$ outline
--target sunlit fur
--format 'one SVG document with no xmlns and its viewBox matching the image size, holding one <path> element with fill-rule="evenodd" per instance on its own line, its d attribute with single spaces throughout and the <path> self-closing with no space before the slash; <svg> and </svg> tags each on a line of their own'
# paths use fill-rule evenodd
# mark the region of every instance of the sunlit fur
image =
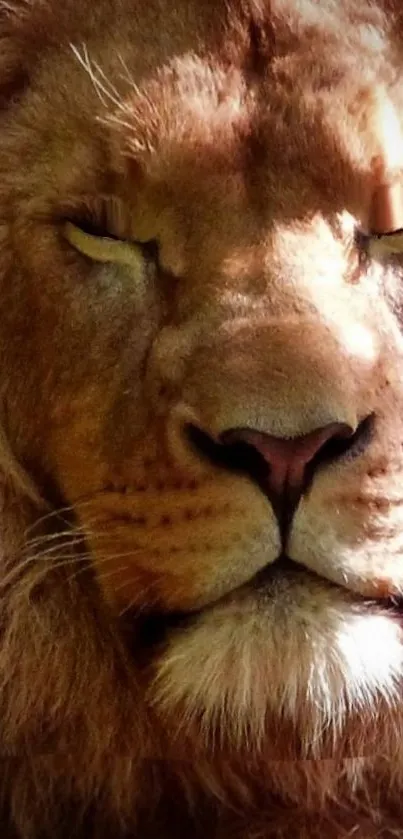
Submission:
<svg viewBox="0 0 403 839">
<path fill-rule="evenodd" d="M 102 0 L 0 0 L 0 544 L 0 835 L 6 839 L 300 839 L 390 839 L 403 836 L 403 644 L 400 600 L 403 590 L 403 365 L 401 256 L 386 264 L 358 253 L 355 233 L 368 227 L 377 175 L 398 183 L 403 173 L 403 26 L 399 0 L 305 0 Z M 191 422 L 215 439 L 224 430 L 244 426 L 282 437 L 295 437 L 334 422 L 356 426 L 371 414 L 371 435 L 360 453 L 322 466 L 297 508 L 286 551 L 298 565 L 275 572 L 281 541 L 272 505 L 252 479 L 219 466 L 192 446 L 185 428 Z"/>
</svg>

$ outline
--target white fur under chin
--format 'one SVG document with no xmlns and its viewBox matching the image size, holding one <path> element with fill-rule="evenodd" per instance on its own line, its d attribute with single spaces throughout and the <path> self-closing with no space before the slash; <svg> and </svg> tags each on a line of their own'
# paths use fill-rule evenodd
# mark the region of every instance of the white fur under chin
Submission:
<svg viewBox="0 0 403 839">
<path fill-rule="evenodd" d="M 251 593 L 215 607 L 199 616 L 191 627 L 174 632 L 159 664 L 152 689 L 154 702 L 161 713 L 172 713 L 176 707 L 182 709 L 177 719 L 179 731 L 197 720 L 207 744 L 213 731 L 229 733 L 235 748 L 244 745 L 258 749 L 262 741 L 266 713 L 277 714 L 298 724 L 303 706 L 305 715 L 303 748 L 313 756 L 320 751 L 321 733 L 330 728 L 335 740 L 349 713 L 370 709 L 382 697 L 391 707 L 399 697 L 403 676 L 403 632 L 397 617 L 375 605 L 359 603 L 342 590 L 304 576 L 302 580 L 278 580 L 267 592 Z"/>
</svg>

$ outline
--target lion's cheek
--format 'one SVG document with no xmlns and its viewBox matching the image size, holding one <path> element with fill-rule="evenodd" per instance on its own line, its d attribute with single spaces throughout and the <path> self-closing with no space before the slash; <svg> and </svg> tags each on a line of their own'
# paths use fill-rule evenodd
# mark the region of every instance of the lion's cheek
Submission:
<svg viewBox="0 0 403 839">
<path fill-rule="evenodd" d="M 388 598 L 401 594 L 403 590 L 403 561 L 401 535 L 403 527 L 403 502 L 401 488 L 403 465 L 393 476 L 390 471 L 374 480 L 371 472 L 359 476 L 346 472 L 342 480 L 319 479 L 310 496 L 302 499 L 295 517 L 289 543 L 289 554 L 310 569 L 322 576 L 365 597 Z"/>
<path fill-rule="evenodd" d="M 123 496 L 110 493 L 82 508 L 81 520 L 101 589 L 117 611 L 135 606 L 148 609 L 192 611 L 216 600 L 249 580 L 262 568 L 276 559 L 281 549 L 278 530 L 272 510 L 267 500 L 254 486 L 244 479 L 224 475 L 213 480 L 202 482 L 186 493 L 176 488 L 153 494 L 152 486 L 145 491 Z"/>
</svg>

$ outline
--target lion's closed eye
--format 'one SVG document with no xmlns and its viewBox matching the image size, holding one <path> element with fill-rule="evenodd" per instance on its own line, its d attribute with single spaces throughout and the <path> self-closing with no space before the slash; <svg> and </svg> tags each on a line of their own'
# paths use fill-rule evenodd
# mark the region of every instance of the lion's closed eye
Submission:
<svg viewBox="0 0 403 839">
<path fill-rule="evenodd" d="M 66 222 L 63 233 L 68 242 L 79 252 L 93 260 L 98 262 L 119 264 L 140 270 L 144 264 L 144 260 L 145 256 L 143 247 L 136 243 L 105 236 L 92 235 L 71 222 Z"/>
</svg>

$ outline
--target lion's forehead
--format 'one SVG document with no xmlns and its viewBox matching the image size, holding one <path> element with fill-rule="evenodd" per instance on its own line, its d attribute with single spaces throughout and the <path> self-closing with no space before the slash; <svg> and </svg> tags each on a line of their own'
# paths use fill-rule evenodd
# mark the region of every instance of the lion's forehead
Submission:
<svg viewBox="0 0 403 839">
<path fill-rule="evenodd" d="M 373 61 L 362 71 L 335 33 L 332 43 L 325 43 L 314 5 L 308 4 L 314 24 L 308 33 L 301 30 L 301 15 L 286 2 L 278 2 L 273 9 L 276 37 L 270 41 L 272 23 L 268 13 L 258 25 L 253 39 L 250 33 L 250 12 L 244 17 L 235 3 L 227 20 L 220 5 L 200 4 L 195 11 L 193 44 L 173 31 L 176 17 L 167 13 L 166 37 L 154 34 L 146 54 L 136 49 L 131 19 L 127 37 L 100 16 L 93 28 L 95 34 L 82 44 L 74 37 L 75 53 L 65 45 L 56 69 L 43 62 L 41 129 L 37 128 L 37 100 L 31 106 L 32 147 L 45 149 L 32 162 L 32 191 L 37 195 L 47 189 L 54 203 L 56 179 L 60 196 L 73 197 L 79 191 L 95 192 L 113 184 L 126 202 L 140 206 L 133 229 L 134 236 L 147 237 L 150 217 L 154 227 L 170 213 L 170 238 L 188 227 L 204 242 L 214 229 L 221 240 L 232 234 L 234 241 L 247 241 L 276 222 L 304 218 L 317 209 L 326 214 L 346 209 L 356 216 L 365 218 L 370 186 L 370 170 L 373 157 L 380 154 L 389 135 L 380 102 L 394 97 L 381 71 L 388 38 L 381 33 L 373 45 Z M 86 110 L 80 140 L 65 158 L 65 137 L 78 130 L 79 111 Z M 66 88 L 64 78 L 70 70 L 78 82 Z M 123 3 L 120 20 L 124 22 L 126 11 Z"/>
<path fill-rule="evenodd" d="M 401 127 L 392 95 L 375 84 L 348 79 L 335 86 L 331 93 L 313 90 L 314 76 L 295 85 L 292 92 L 281 77 L 267 75 L 252 83 L 239 67 L 222 68 L 191 54 L 162 69 L 124 99 L 125 119 L 112 112 L 107 119 L 116 167 L 124 170 L 123 179 L 137 207 L 136 230 L 142 238 L 149 234 L 149 218 L 155 226 L 170 227 L 171 237 L 190 234 L 204 249 L 210 236 L 226 248 L 230 240 L 247 244 L 261 240 L 274 225 L 305 221 L 320 213 L 326 217 L 346 211 L 365 225 L 373 183 L 373 161 L 382 158 L 389 163 L 393 149 L 400 148 Z M 403 160 L 392 160 L 394 169 L 402 167 Z"/>
<path fill-rule="evenodd" d="M 277 78 L 265 78 L 252 85 L 240 70 L 232 68 L 225 72 L 218 66 L 212 67 L 191 55 L 180 60 L 175 73 L 170 67 L 158 72 L 154 78 L 125 99 L 125 124 L 116 132 L 116 113 L 109 115 L 114 151 L 131 161 L 134 174 L 140 172 L 162 195 L 186 209 L 202 203 L 212 213 L 234 208 L 238 212 L 246 206 L 256 215 L 267 219 L 302 217 L 320 205 L 327 209 L 356 208 L 365 197 L 372 158 L 381 152 L 381 139 L 372 129 L 374 104 L 361 87 L 352 92 L 347 85 L 335 91 L 331 106 L 305 86 L 296 86 L 293 92 Z"/>
</svg>

